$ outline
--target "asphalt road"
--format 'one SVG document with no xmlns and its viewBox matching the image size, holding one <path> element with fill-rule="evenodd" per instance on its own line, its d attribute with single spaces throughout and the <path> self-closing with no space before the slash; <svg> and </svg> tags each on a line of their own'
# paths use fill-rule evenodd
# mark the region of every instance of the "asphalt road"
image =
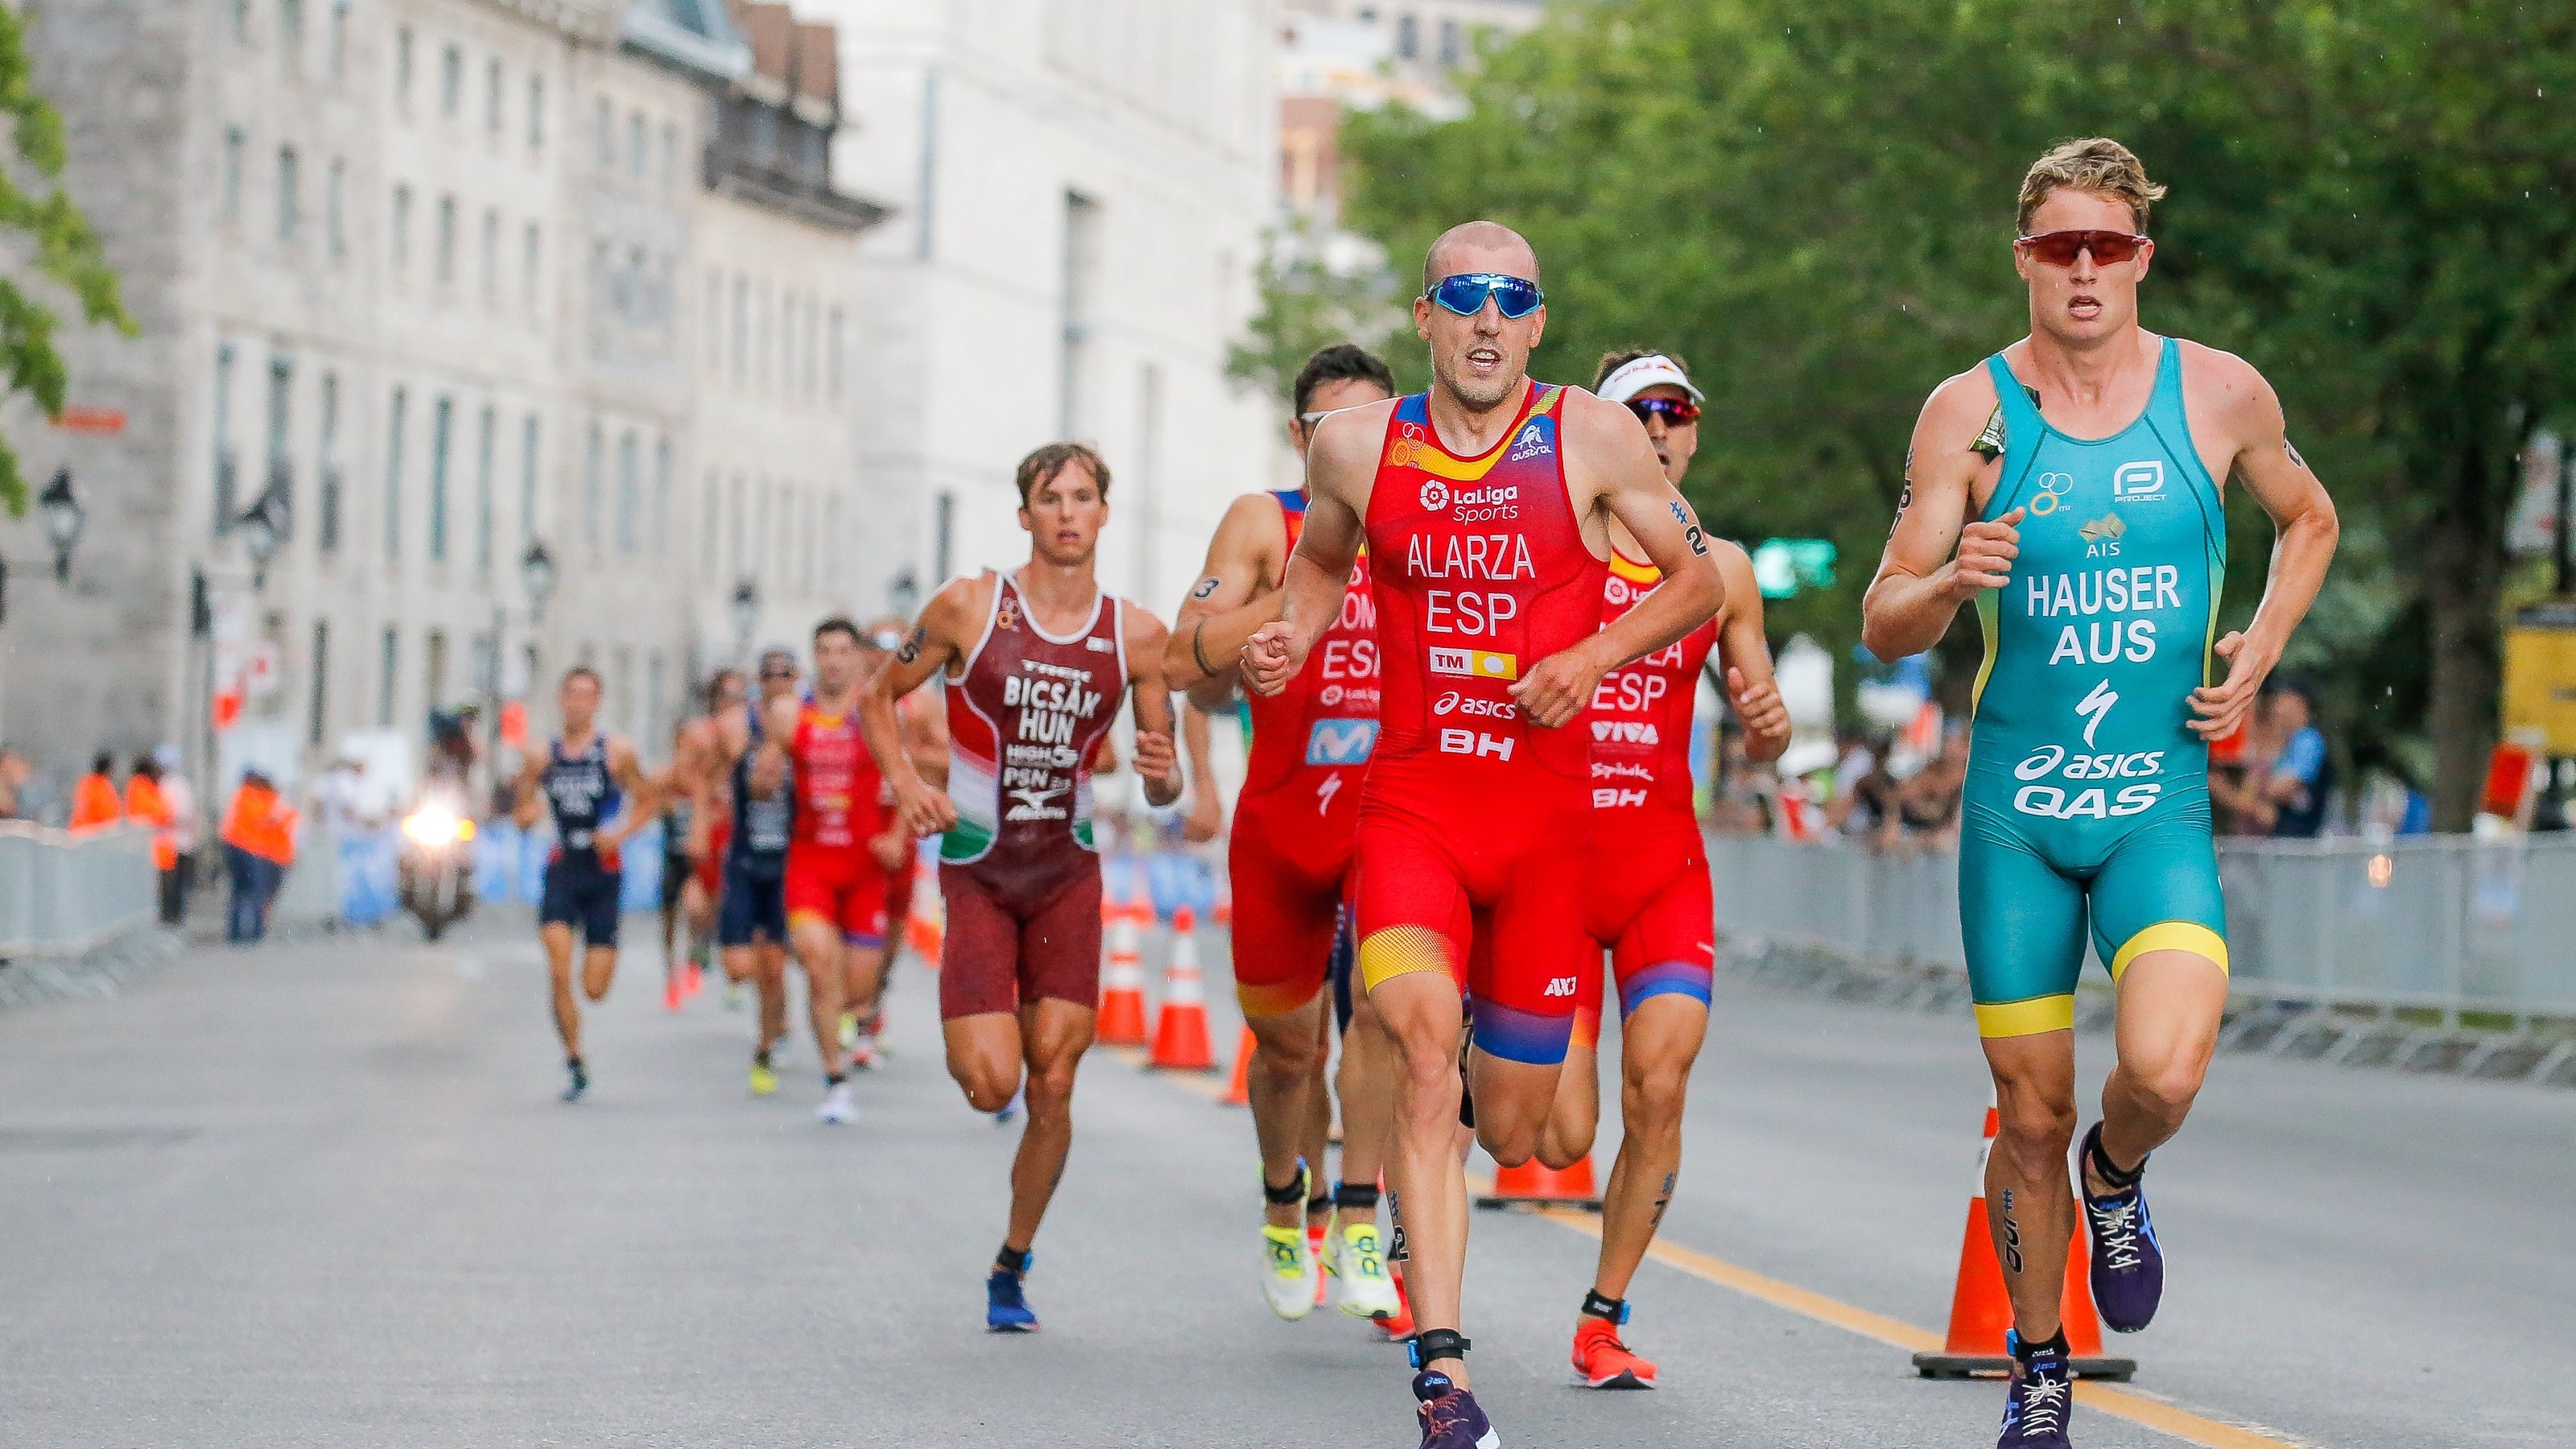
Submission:
<svg viewBox="0 0 2576 1449">
<path fill-rule="evenodd" d="M 981 1333 L 981 1279 L 999 1235 L 1012 1133 L 967 1110 L 940 1068 L 929 979 L 909 964 L 896 989 L 891 1062 L 861 1084 L 862 1121 L 835 1131 L 812 1120 L 820 1085 L 801 1049 L 777 1099 L 750 1099 L 740 1077 L 749 1025 L 709 993 L 670 1017 L 641 957 L 593 1022 L 594 1097 L 565 1108 L 526 917 L 501 915 L 435 949 L 392 935 L 191 954 L 124 994 L 0 1015 L 0 1445 L 1412 1445 L 1402 1352 L 1338 1313 L 1282 1324 L 1257 1301 L 1249 1119 L 1105 1052 L 1085 1068 L 1076 1151 L 1030 1285 L 1048 1331 L 1027 1339 Z M 2115 1346 L 2141 1359 L 2140 1393 L 2187 1409 L 2186 1430 L 2236 1449 L 2224 1425 L 2253 1425 L 2284 1442 L 2375 1449 L 2575 1443 L 2576 1093 L 2223 1057 L 2199 1114 L 2150 1179 L 2174 1278 L 2158 1325 Z M 1694 1097 L 1689 1159 L 1665 1240 L 1858 1308 L 1937 1333 L 1947 1302 L 1984 1089 L 1965 1023 L 1726 984 Z M 1568 1387 L 1564 1351 L 1593 1242 L 1539 1216 L 1479 1215 L 1468 1303 L 1479 1393 L 1510 1445 L 1977 1446 L 1991 1443 L 2000 1389 L 1915 1380 L 1901 1350 L 1659 1263 L 1638 1278 L 1630 1342 L 1662 1362 L 1669 1384 L 1656 1394 L 1587 1394 Z M 2074 1427 L 2086 1447 L 2191 1442 L 2089 1409 Z"/>
</svg>

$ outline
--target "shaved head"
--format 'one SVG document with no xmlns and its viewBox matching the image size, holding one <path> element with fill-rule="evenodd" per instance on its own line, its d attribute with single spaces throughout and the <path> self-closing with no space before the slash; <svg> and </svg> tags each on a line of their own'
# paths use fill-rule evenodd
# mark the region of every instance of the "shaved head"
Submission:
<svg viewBox="0 0 2576 1449">
<path fill-rule="evenodd" d="M 1435 240 L 1425 255 L 1423 289 L 1427 294 L 1442 278 L 1467 272 L 1500 271 L 1536 283 L 1540 281 L 1538 262 L 1530 244 L 1514 230 L 1493 221 L 1475 220 L 1452 227 Z"/>
</svg>

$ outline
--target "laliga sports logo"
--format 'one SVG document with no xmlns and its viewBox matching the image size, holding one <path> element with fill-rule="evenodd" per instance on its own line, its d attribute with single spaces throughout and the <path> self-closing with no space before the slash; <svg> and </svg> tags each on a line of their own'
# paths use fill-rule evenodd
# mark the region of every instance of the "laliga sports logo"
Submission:
<svg viewBox="0 0 2576 1449">
<path fill-rule="evenodd" d="M 1420 505 L 1427 512 L 1438 513 L 1446 510 L 1450 502 L 1450 491 L 1445 483 L 1437 479 L 1429 479 L 1424 483 L 1419 496 Z"/>
<path fill-rule="evenodd" d="M 1626 581 L 1614 575 L 1607 579 L 1605 587 L 1605 599 L 1611 606 L 1624 605 L 1641 596 L 1640 592 L 1634 588 Z"/>
<path fill-rule="evenodd" d="M 2058 472 L 2041 474 L 2036 485 L 2038 490 L 2026 505 L 2032 517 L 2046 516 L 2055 512 L 2065 503 L 2065 496 L 2072 487 L 2074 481 L 2070 473 Z"/>
</svg>

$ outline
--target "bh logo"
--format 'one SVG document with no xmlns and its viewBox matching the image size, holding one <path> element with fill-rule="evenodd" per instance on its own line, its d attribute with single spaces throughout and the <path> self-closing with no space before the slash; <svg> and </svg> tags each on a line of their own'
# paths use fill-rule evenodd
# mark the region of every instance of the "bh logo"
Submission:
<svg viewBox="0 0 2576 1449">
<path fill-rule="evenodd" d="M 1451 496 L 1447 485 L 1438 479 L 1430 479 L 1425 482 L 1419 496 L 1420 505 L 1425 511 L 1436 513 L 1444 511 L 1448 508 Z"/>
<path fill-rule="evenodd" d="M 2165 485 L 2164 461 L 2158 459 L 2126 463 L 2116 469 L 2113 476 L 2113 497 L 2127 502 L 2161 498 Z"/>
</svg>

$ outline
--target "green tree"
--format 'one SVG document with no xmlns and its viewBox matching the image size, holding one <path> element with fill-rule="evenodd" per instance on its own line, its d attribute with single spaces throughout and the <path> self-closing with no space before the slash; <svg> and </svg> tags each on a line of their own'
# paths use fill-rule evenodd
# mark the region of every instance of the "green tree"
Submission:
<svg viewBox="0 0 2576 1449">
<path fill-rule="evenodd" d="M 1410 320 L 1396 297 L 1396 281 L 1377 256 L 1362 255 L 1368 248 L 1352 238 L 1336 238 L 1310 223 L 1303 222 L 1268 234 L 1258 281 L 1261 309 L 1248 325 L 1248 338 L 1229 347 L 1227 371 L 1232 379 L 1289 403 L 1295 376 L 1315 350 L 1347 341 L 1386 354 L 1391 340 Z"/>
<path fill-rule="evenodd" d="M 1599 349 L 1640 342 L 1685 351 L 1712 397 L 1692 494 L 1722 532 L 1834 537 L 1849 565 L 1838 589 L 1778 609 L 1780 623 L 1842 646 L 1856 638 L 1857 601 L 1901 484 L 1904 441 L 1929 388 L 2027 330 L 2008 250 L 2014 192 L 2031 157 L 2065 135 L 2123 137 L 2175 191 L 2155 216 L 2160 249 L 2144 300 L 2150 325 L 2245 354 L 2281 388 L 2295 437 L 2346 509 L 2348 549 L 2291 662 L 2326 676 L 2338 735 L 2384 758 L 2428 725 L 2438 822 L 2465 826 L 2497 720 L 2504 543 L 2520 446 L 2576 392 L 2576 340 L 2560 322 L 2576 299 L 2576 11 L 2386 0 L 2254 6 L 2199 0 L 2105 8 L 1988 0 L 1931 8 L 1890 0 L 1592 0 L 1556 5 L 1545 25 L 1489 56 L 1455 122 L 1399 111 L 1350 117 L 1343 145 L 1359 176 L 1350 215 L 1402 265 L 1450 222 L 1488 214 L 1529 234 L 1544 260 L 1552 329 L 1533 366 L 1543 376 L 1584 380 Z M 2238 499 L 2228 608 L 2241 621 L 2260 592 L 2269 527 Z M 1976 645 L 1960 630 L 1944 654 L 1972 660 Z"/>
<path fill-rule="evenodd" d="M 22 234 L 34 271 L 69 293 L 88 323 L 110 323 L 130 336 L 137 330 L 119 299 L 117 280 L 94 231 L 58 181 L 67 156 L 61 117 L 33 88 L 24 46 L 24 20 L 19 10 L 0 5 L 0 113 L 9 121 L 17 164 L 0 164 L 0 230 Z M 0 397 L 28 393 L 49 419 L 59 419 L 64 405 L 66 371 L 52 341 L 58 318 L 53 308 L 13 278 L 0 275 L 0 364 L 7 376 Z M 0 501 L 13 517 L 25 513 L 28 492 L 14 450 L 0 437 Z"/>
</svg>

